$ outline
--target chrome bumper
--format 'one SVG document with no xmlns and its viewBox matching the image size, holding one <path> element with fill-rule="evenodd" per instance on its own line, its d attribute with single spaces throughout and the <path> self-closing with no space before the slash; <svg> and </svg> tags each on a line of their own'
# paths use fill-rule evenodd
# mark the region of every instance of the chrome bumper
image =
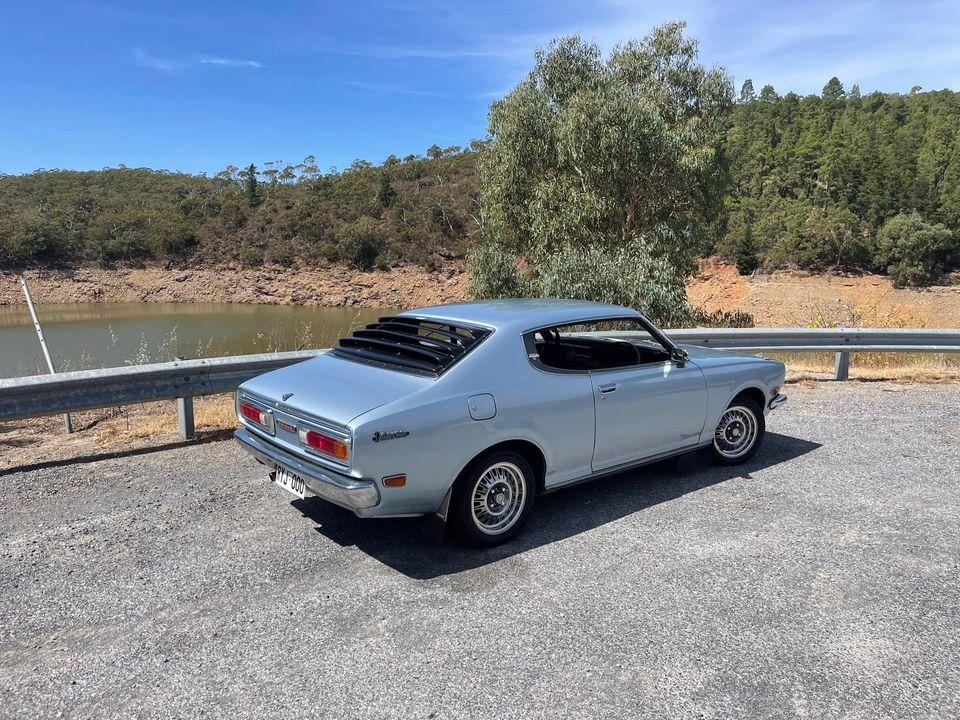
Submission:
<svg viewBox="0 0 960 720">
<path fill-rule="evenodd" d="M 775 409 L 781 405 L 787 400 L 787 396 L 778 393 L 775 397 L 770 400 L 768 406 L 770 410 Z"/>
<path fill-rule="evenodd" d="M 359 480 L 323 471 L 290 453 L 260 438 L 246 429 L 242 428 L 235 432 L 235 438 L 245 450 L 254 456 L 257 460 L 271 468 L 280 465 L 302 478 L 310 492 L 333 503 L 352 510 L 357 510 L 374 507 L 380 503 L 379 492 L 375 483 L 370 480 Z"/>
</svg>

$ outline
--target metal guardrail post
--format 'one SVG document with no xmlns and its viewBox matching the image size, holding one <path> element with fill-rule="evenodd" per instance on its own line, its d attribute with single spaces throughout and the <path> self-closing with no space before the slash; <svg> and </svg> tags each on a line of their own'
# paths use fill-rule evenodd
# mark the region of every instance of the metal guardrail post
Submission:
<svg viewBox="0 0 960 720">
<path fill-rule="evenodd" d="M 835 355 L 835 379 L 838 381 L 845 381 L 849 379 L 849 368 L 850 352 L 837 352 Z"/>
<path fill-rule="evenodd" d="M 182 440 L 190 440 L 195 438 L 194 412 L 193 397 L 181 397 L 177 399 L 178 423 L 179 435 Z"/>
</svg>

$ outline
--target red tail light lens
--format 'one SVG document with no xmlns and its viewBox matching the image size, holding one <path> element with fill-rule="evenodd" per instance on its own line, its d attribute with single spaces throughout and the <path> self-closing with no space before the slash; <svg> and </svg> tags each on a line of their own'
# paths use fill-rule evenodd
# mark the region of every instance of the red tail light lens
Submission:
<svg viewBox="0 0 960 720">
<path fill-rule="evenodd" d="M 341 460 L 346 460 L 349 456 L 349 445 L 340 439 L 329 436 L 317 431 L 304 428 L 300 428 L 298 433 L 301 444 Z"/>
<path fill-rule="evenodd" d="M 273 416 L 266 411 L 254 405 L 244 401 L 239 401 L 238 406 L 239 414 L 244 418 L 265 428 L 273 432 Z"/>
</svg>

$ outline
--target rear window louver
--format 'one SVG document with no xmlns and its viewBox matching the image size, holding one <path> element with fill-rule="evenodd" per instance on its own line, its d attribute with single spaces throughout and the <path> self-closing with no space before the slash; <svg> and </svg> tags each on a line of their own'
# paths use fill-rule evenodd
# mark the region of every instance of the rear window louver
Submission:
<svg viewBox="0 0 960 720">
<path fill-rule="evenodd" d="M 453 324 L 447 322 L 407 316 L 380 317 L 379 321 L 354 332 L 350 337 L 342 338 L 333 353 L 340 356 L 424 374 L 439 375 L 464 356 L 489 334 L 489 330 Z"/>
</svg>

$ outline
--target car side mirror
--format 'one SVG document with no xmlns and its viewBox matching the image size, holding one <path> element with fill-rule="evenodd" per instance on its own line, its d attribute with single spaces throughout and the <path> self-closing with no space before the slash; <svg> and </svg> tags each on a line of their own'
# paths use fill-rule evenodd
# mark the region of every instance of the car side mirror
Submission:
<svg viewBox="0 0 960 720">
<path fill-rule="evenodd" d="M 683 349 L 678 347 L 674 347 L 671 351 L 670 356 L 671 361 L 678 365 L 684 365 L 688 360 L 688 353 Z"/>
</svg>

